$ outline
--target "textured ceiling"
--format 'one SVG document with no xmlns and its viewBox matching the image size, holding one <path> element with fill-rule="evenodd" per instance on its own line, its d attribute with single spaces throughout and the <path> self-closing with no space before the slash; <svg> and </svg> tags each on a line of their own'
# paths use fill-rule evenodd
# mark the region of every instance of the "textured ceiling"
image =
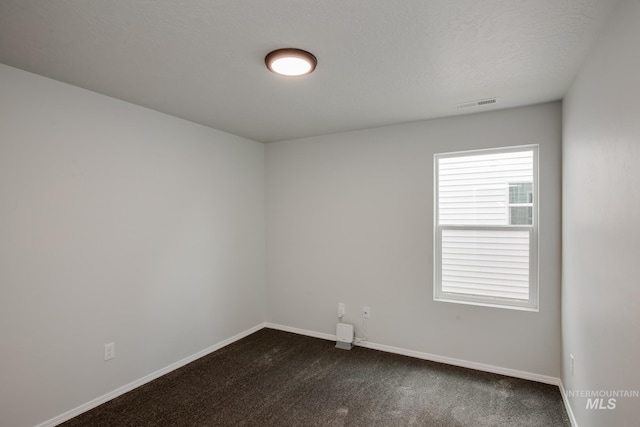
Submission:
<svg viewBox="0 0 640 427">
<path fill-rule="evenodd" d="M 457 110 L 454 104 L 490 97 L 499 97 L 500 103 L 482 110 L 511 107 L 561 99 L 589 50 L 615 0 L 142 0 L 0 0 L 0 62 L 5 64 L 255 140 L 268 142 L 471 112 L 475 110 Z M 319 59 L 317 70 L 308 77 L 284 78 L 269 73 L 264 65 L 264 56 L 274 48 L 296 47 L 312 51 Z"/>
</svg>

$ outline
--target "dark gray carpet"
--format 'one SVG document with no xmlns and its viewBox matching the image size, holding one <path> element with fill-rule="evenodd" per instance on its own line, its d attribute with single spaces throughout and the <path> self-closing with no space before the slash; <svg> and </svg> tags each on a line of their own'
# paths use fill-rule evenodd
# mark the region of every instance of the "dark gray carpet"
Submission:
<svg viewBox="0 0 640 427">
<path fill-rule="evenodd" d="M 68 421 L 63 426 L 365 426 L 444 426 L 451 427 L 474 426 L 570 426 L 558 387 L 356 347 L 351 350 L 337 350 L 332 342 L 269 329 L 264 329 Z"/>
</svg>

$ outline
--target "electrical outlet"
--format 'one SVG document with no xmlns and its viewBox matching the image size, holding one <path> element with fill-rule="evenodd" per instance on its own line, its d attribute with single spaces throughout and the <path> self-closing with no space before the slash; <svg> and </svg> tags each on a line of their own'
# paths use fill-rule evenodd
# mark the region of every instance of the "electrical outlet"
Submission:
<svg viewBox="0 0 640 427">
<path fill-rule="evenodd" d="M 362 312 L 363 318 L 367 318 L 366 319 L 370 318 L 370 307 L 366 306 L 363 306 L 363 310 Z"/>
<path fill-rule="evenodd" d="M 570 357 L 571 367 L 571 376 L 575 375 L 574 374 L 574 364 L 575 360 L 573 354 L 570 354 L 569 357 Z"/>
<path fill-rule="evenodd" d="M 106 361 L 115 358 L 115 343 L 113 342 L 104 345 L 104 360 Z"/>
<path fill-rule="evenodd" d="M 345 304 L 343 303 L 339 303 L 338 306 L 338 318 L 342 318 L 345 314 L 346 309 L 345 308 Z"/>
</svg>

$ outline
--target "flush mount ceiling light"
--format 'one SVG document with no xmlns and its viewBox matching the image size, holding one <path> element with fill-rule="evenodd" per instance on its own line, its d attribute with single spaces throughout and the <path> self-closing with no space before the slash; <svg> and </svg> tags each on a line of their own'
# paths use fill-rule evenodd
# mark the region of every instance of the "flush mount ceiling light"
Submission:
<svg viewBox="0 0 640 427">
<path fill-rule="evenodd" d="M 268 69 L 274 73 L 285 76 L 301 76 L 309 74 L 314 71 L 317 64 L 317 58 L 312 54 L 303 50 L 293 48 L 277 49 L 269 53 L 265 58 L 265 62 Z"/>
</svg>

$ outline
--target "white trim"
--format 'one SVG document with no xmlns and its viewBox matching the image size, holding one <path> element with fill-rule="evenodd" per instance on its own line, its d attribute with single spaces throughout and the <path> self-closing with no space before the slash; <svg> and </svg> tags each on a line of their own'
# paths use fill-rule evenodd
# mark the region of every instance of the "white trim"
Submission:
<svg viewBox="0 0 640 427">
<path fill-rule="evenodd" d="M 196 353 L 181 360 L 173 363 L 152 373 L 112 391 L 44 422 L 35 427 L 54 427 L 70 419 L 96 407 L 147 383 L 177 369 L 243 338 L 264 328 L 266 323 L 262 323 L 222 341 Z"/>
<path fill-rule="evenodd" d="M 572 427 L 578 427 L 578 424 L 574 414 L 572 410 L 572 408 L 562 381 L 560 380 L 559 382 L 559 386 L 562 398 Z"/>
<path fill-rule="evenodd" d="M 411 350 L 394 347 L 365 341 L 363 341 L 356 344 L 356 345 L 368 348 L 407 356 L 430 361 L 466 368 L 492 373 L 554 385 L 559 385 L 559 378 L 533 373 L 490 365 L 459 359 Z"/>
<path fill-rule="evenodd" d="M 309 330 L 301 329 L 287 326 L 278 324 L 270 323 L 265 323 L 265 327 L 273 329 L 297 334 L 307 336 L 328 340 L 332 341 L 336 341 L 337 339 L 336 335 L 329 334 L 317 332 Z"/>
<path fill-rule="evenodd" d="M 548 376 L 522 371 L 505 368 L 474 362 L 405 349 L 374 343 L 367 341 L 356 341 L 355 345 L 363 347 L 406 356 L 467 368 L 528 380 L 554 385 L 560 385 L 560 379 L 555 377 Z M 266 323 L 265 327 L 333 341 L 336 341 L 336 336 L 287 326 L 270 323 Z"/>
<path fill-rule="evenodd" d="M 324 333 L 266 322 L 260 324 L 174 363 L 75 408 L 42 423 L 35 427 L 54 427 L 121 395 L 224 347 L 264 328 L 268 328 L 332 341 L 336 341 L 336 335 Z M 560 379 L 553 377 L 522 371 L 499 367 L 458 359 L 364 341 L 359 341 L 356 345 L 362 347 L 436 362 L 528 380 L 554 385 L 559 387 L 572 427 L 578 427 L 564 388 Z"/>
<path fill-rule="evenodd" d="M 438 302 L 467 304 L 488 307 L 510 309 L 516 309 L 535 312 L 539 312 L 539 266 L 538 262 L 539 248 L 538 244 L 539 236 L 539 144 L 470 150 L 446 153 L 437 153 L 433 155 L 434 163 L 434 189 L 433 193 L 434 223 L 433 259 L 434 263 L 433 276 L 433 300 Z M 440 224 L 440 214 L 439 210 L 440 200 L 440 160 L 461 157 L 520 152 L 527 151 L 532 151 L 533 191 L 532 216 L 534 222 L 529 226 L 513 226 L 508 224 L 491 226 L 475 225 L 446 225 Z M 442 287 L 442 233 L 443 229 L 496 230 L 513 230 L 526 229 L 530 232 L 529 245 L 529 299 L 521 300 L 451 292 L 443 292 Z M 509 202 L 507 193 L 506 205 L 508 210 Z"/>
<path fill-rule="evenodd" d="M 450 152 L 436 153 L 436 155 L 446 157 L 463 157 L 473 155 L 480 155 L 485 154 L 506 152 L 529 151 L 533 147 L 539 147 L 539 144 L 528 144 L 524 145 L 519 145 L 500 147 L 495 147 L 474 149 Z"/>
</svg>

